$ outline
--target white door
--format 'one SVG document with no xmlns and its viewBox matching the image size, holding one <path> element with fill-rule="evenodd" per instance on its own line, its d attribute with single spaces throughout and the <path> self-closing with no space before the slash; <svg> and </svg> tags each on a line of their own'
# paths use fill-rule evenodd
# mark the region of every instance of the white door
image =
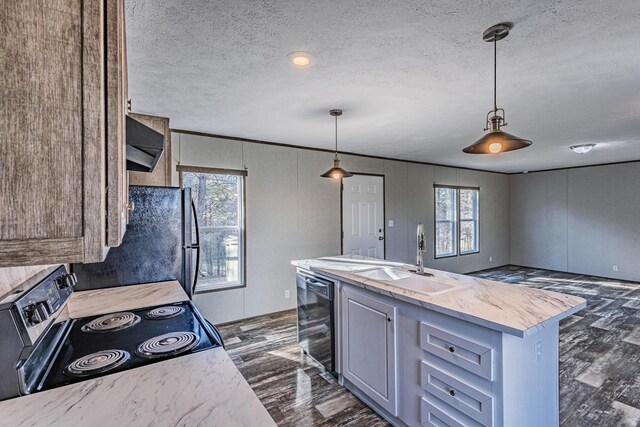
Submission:
<svg viewBox="0 0 640 427">
<path fill-rule="evenodd" d="M 342 220 L 343 226 L 343 254 L 355 254 L 383 259 L 385 258 L 384 247 L 384 183 L 383 176 L 357 175 L 343 180 Z"/>
</svg>

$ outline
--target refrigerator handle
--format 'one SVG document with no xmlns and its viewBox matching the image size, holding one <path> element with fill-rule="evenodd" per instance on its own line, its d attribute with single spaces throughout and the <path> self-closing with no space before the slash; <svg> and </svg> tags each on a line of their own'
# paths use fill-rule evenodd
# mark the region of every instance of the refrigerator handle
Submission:
<svg viewBox="0 0 640 427">
<path fill-rule="evenodd" d="M 195 265 L 194 278 L 192 284 L 192 296 L 195 295 L 196 286 L 199 273 L 200 263 L 200 239 L 199 226 L 197 216 L 196 208 L 193 199 L 191 199 L 191 203 L 195 232 L 195 237 L 196 241 L 191 243 L 191 248 L 196 250 L 196 261 Z"/>
</svg>

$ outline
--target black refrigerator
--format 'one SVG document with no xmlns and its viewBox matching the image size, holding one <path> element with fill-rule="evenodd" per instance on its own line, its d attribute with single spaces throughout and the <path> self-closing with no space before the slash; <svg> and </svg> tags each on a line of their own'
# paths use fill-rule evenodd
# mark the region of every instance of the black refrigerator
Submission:
<svg viewBox="0 0 640 427">
<path fill-rule="evenodd" d="M 190 188 L 139 186 L 129 186 L 129 198 L 135 208 L 130 212 L 129 221 L 121 245 L 110 249 L 104 262 L 85 264 L 71 264 L 72 271 L 78 276 L 76 290 L 84 290 L 176 280 L 180 283 L 189 297 L 193 297 L 197 279 L 199 260 L 199 236 L 195 206 L 191 198 Z"/>
</svg>

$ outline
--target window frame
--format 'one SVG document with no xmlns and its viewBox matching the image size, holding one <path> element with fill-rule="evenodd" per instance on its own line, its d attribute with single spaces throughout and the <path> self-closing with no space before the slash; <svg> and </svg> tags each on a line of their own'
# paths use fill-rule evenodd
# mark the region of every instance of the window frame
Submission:
<svg viewBox="0 0 640 427">
<path fill-rule="evenodd" d="M 480 187 L 466 186 L 457 186 L 441 184 L 433 184 L 434 218 L 434 237 L 433 241 L 434 247 L 434 259 L 443 259 L 475 254 L 480 253 Z M 453 189 L 455 193 L 455 233 L 454 242 L 456 246 L 454 253 L 449 255 L 437 255 L 437 226 L 438 222 L 449 222 L 447 221 L 437 220 L 437 201 L 436 192 L 437 188 Z M 461 244 L 460 225 L 462 221 L 460 215 L 460 190 L 473 190 L 477 191 L 476 213 L 476 217 L 473 221 L 475 226 L 476 249 L 472 251 L 461 251 Z"/>
<path fill-rule="evenodd" d="M 480 189 L 472 187 L 458 187 L 457 191 L 458 205 L 458 225 L 459 229 L 458 236 L 458 254 L 461 256 L 480 253 L 480 236 L 479 231 L 480 223 L 479 219 L 480 213 Z M 463 220 L 461 217 L 460 208 L 460 196 L 461 190 L 477 191 L 477 196 L 475 206 L 475 217 L 471 219 L 467 219 Z M 461 238 L 461 234 L 460 232 L 463 221 L 468 222 L 473 222 L 474 226 L 475 246 L 474 244 L 475 249 L 468 251 L 462 251 Z"/>
<path fill-rule="evenodd" d="M 247 221 L 246 216 L 246 178 L 248 175 L 247 170 L 242 170 L 218 168 L 177 165 L 176 170 L 179 176 L 179 186 L 184 189 L 183 173 L 201 173 L 223 175 L 235 175 L 240 177 L 239 184 L 241 195 L 239 198 L 238 227 L 238 240 L 239 246 L 238 250 L 239 266 L 239 280 L 234 282 L 227 282 L 220 284 L 198 284 L 195 294 L 212 292 L 243 288 L 247 287 L 246 278 L 247 264 L 246 225 Z M 219 226 L 219 230 L 235 230 L 236 226 Z"/>
<path fill-rule="evenodd" d="M 454 187 L 442 185 L 434 185 L 434 255 L 435 259 L 442 259 L 457 256 L 458 252 L 458 203 L 459 203 L 457 190 Z M 439 188 L 451 190 L 454 190 L 454 192 L 452 200 L 455 205 L 453 207 L 453 220 L 437 220 L 437 190 Z M 449 254 L 439 255 L 437 253 L 438 242 L 437 239 L 437 229 L 438 223 L 453 223 L 453 241 L 452 239 L 453 252 Z"/>
</svg>

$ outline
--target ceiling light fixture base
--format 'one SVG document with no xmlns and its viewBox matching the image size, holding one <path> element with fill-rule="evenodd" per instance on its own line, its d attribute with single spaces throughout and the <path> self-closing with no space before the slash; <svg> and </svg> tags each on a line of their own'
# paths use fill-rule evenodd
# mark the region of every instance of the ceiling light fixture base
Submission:
<svg viewBox="0 0 640 427">
<path fill-rule="evenodd" d="M 570 146 L 571 150 L 578 154 L 585 154 L 591 151 L 596 145 L 597 144 L 590 143 L 588 144 L 582 144 Z"/>
<path fill-rule="evenodd" d="M 501 23 L 493 26 L 484 31 L 482 37 L 485 42 L 492 42 L 501 40 L 505 38 L 509 33 L 513 25 L 509 23 Z"/>
<path fill-rule="evenodd" d="M 331 109 L 329 112 L 330 115 L 334 117 L 338 117 L 342 115 L 343 113 L 344 112 L 340 109 Z"/>
</svg>

